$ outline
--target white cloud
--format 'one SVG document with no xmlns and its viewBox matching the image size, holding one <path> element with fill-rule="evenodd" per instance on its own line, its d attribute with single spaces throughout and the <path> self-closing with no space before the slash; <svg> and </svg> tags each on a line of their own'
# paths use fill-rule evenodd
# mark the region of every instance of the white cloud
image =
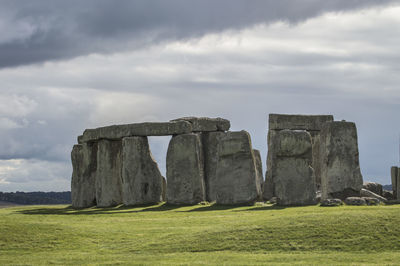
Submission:
<svg viewBox="0 0 400 266">
<path fill-rule="evenodd" d="M 17 191 L 15 190 L 24 191 L 62 191 L 69 190 L 70 184 L 70 166 L 60 162 L 53 162 L 37 160 L 31 160 L 14 159 L 10 160 L 0 160 L 0 191 Z"/>
</svg>

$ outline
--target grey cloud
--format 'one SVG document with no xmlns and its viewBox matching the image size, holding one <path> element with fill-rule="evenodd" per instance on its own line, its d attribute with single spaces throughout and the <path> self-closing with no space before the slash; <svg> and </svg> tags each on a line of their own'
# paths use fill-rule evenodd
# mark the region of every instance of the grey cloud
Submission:
<svg viewBox="0 0 400 266">
<path fill-rule="evenodd" d="M 279 21 L 285 21 L 289 23 L 296 23 L 329 11 L 339 12 L 368 7 L 374 5 L 385 5 L 396 1 L 352 0 L 342 0 L 332 1 L 318 0 L 300 1 L 282 0 L 278 1 L 270 0 L 221 0 L 217 1 L 211 0 L 196 1 L 192 0 L 148 0 L 130 1 L 126 0 L 114 1 L 99 0 L 81 1 L 65 1 L 41 0 L 39 1 L 2 1 L 0 5 L 3 13 L 8 13 L 3 18 L 7 25 L 14 25 L 8 31 L 18 30 L 18 25 L 30 25 L 33 30 L 22 37 L 9 39 L 0 43 L 0 68 L 43 62 L 50 60 L 66 59 L 91 53 L 109 53 L 146 46 L 164 41 L 197 37 L 207 33 L 233 29 L 241 29 L 255 24 Z"/>
</svg>

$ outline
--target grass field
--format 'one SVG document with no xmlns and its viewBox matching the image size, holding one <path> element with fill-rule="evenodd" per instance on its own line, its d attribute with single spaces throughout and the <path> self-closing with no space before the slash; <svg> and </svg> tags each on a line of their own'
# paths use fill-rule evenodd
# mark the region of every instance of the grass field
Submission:
<svg viewBox="0 0 400 266">
<path fill-rule="evenodd" d="M 131 208 L 93 208 L 82 210 L 74 210 L 65 205 L 18 207 L 0 209 L 0 265 L 9 264 L 64 264 L 76 265 L 83 264 L 163 264 L 174 265 L 178 264 L 195 265 L 207 264 L 226 265 L 267 264 L 299 264 L 332 265 L 349 264 L 360 265 L 377 264 L 382 265 L 389 264 L 396 265 L 400 264 L 400 205 L 383 206 L 299 207 L 284 208 L 268 205 L 234 207 L 203 205 L 181 207 L 162 205 Z"/>
</svg>

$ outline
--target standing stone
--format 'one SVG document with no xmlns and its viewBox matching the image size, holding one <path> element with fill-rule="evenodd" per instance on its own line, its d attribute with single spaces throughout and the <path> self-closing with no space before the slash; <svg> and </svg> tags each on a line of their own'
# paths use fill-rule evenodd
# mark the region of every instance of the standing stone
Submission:
<svg viewBox="0 0 400 266">
<path fill-rule="evenodd" d="M 222 132 L 206 132 L 202 134 L 202 140 L 204 155 L 204 175 L 206 195 L 206 200 L 210 202 L 216 201 L 217 189 L 218 183 L 217 175 L 218 153 L 218 147 L 221 137 L 225 134 Z"/>
<path fill-rule="evenodd" d="M 216 189 L 216 202 L 219 204 L 247 204 L 255 202 L 259 196 L 259 192 L 257 189 L 257 181 L 256 164 L 249 133 L 245 131 L 241 131 L 239 132 L 226 132 L 221 135 L 218 147 L 218 159 L 216 175 L 217 176 Z"/>
<path fill-rule="evenodd" d="M 325 123 L 321 132 L 320 155 L 321 179 L 321 184 L 322 198 L 339 198 L 343 200 L 349 197 L 356 196 L 360 197 L 360 191 L 363 185 L 363 180 L 360 169 L 359 162 L 359 154 L 358 149 L 357 132 L 355 124 L 351 122 L 336 121 Z"/>
<path fill-rule="evenodd" d="M 391 175 L 392 187 L 393 195 L 394 199 L 400 199 L 399 195 L 400 189 L 400 172 L 398 167 L 394 166 L 392 167 L 391 168 Z"/>
<path fill-rule="evenodd" d="M 320 153 L 320 132 L 324 124 L 324 123 L 333 121 L 333 115 L 299 115 L 277 114 L 269 114 L 269 133 L 287 129 L 292 130 L 305 130 L 310 133 L 311 137 L 312 149 L 312 165 L 314 172 L 317 188 L 319 189 L 321 182 L 321 172 L 319 164 Z M 268 154 L 270 154 L 270 147 L 268 147 Z M 270 187 L 271 183 L 266 186 Z M 268 180 L 267 176 L 265 180 Z M 269 166 L 266 168 L 270 169 Z"/>
<path fill-rule="evenodd" d="M 204 169 L 204 161 L 200 134 L 191 133 L 174 136 L 170 141 L 167 153 L 167 202 L 173 204 L 195 204 L 205 200 Z"/>
<path fill-rule="evenodd" d="M 258 200 L 262 200 L 262 186 L 264 181 L 262 167 L 261 155 L 259 150 L 255 149 L 253 149 L 254 156 L 256 165 L 256 173 L 257 179 L 256 177 L 257 184 L 256 182 L 257 186 Z"/>
<path fill-rule="evenodd" d="M 274 197 L 274 190 L 272 178 L 270 174 L 268 173 L 272 172 L 267 170 L 265 174 L 265 180 L 263 184 L 262 185 L 262 196 L 263 200 L 268 201 L 273 197 Z"/>
<path fill-rule="evenodd" d="M 305 131 L 282 130 L 274 134 L 271 147 L 274 152 L 274 158 L 272 158 L 272 166 L 269 171 L 271 180 L 273 181 L 274 190 L 274 194 L 277 198 L 278 205 L 303 205 L 316 204 L 316 192 L 315 177 L 311 166 L 312 162 L 312 150 L 311 137 L 309 133 Z"/>
<path fill-rule="evenodd" d="M 162 201 L 165 201 L 163 202 L 167 201 L 166 192 L 167 194 L 167 185 L 166 178 L 164 177 L 162 177 Z"/>
<path fill-rule="evenodd" d="M 127 137 L 122 139 L 122 180 L 123 202 L 124 205 L 138 205 L 143 204 L 158 203 L 162 201 L 162 186 L 163 178 L 155 161 L 150 151 L 147 137 Z"/>
<path fill-rule="evenodd" d="M 71 182 L 71 189 L 72 207 L 77 208 L 83 208 L 90 207 L 96 205 L 95 181 L 96 179 L 97 155 L 97 143 L 92 143 L 88 144 L 84 144 L 74 145 L 73 149 L 71 153 L 71 158 L 73 169 L 72 177 Z"/>
<path fill-rule="evenodd" d="M 97 207 L 107 207 L 114 206 L 118 205 L 122 203 L 122 186 L 121 182 L 122 162 L 122 140 L 117 141 L 103 139 L 98 142 L 97 162 L 96 185 L 96 191 Z"/>
</svg>

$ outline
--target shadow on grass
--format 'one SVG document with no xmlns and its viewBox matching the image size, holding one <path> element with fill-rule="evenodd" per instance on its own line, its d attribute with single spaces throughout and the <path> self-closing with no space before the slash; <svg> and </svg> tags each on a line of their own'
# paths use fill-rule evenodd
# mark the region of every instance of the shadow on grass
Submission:
<svg viewBox="0 0 400 266">
<path fill-rule="evenodd" d="M 126 206 L 122 205 L 114 207 L 108 207 L 102 208 L 94 207 L 82 209 L 75 209 L 70 206 L 61 208 L 53 208 L 49 207 L 33 208 L 14 211 L 17 213 L 29 215 L 91 215 L 108 214 L 106 215 L 115 214 L 134 213 L 155 212 L 159 212 L 175 210 L 182 213 L 189 212 L 197 212 L 218 211 L 236 209 L 235 212 L 252 211 L 281 210 L 286 208 L 286 207 L 274 205 L 262 206 L 236 205 L 222 205 L 212 204 L 203 206 L 199 205 L 173 205 L 165 203 L 154 205 Z M 183 207 L 196 207 L 188 210 L 176 210 Z M 243 207 L 248 207 L 244 209 Z"/>
</svg>

